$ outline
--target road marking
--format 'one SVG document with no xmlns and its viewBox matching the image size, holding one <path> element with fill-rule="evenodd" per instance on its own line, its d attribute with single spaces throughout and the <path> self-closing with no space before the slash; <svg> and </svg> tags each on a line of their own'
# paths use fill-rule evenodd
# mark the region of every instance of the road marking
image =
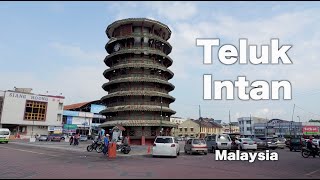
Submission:
<svg viewBox="0 0 320 180">
<path fill-rule="evenodd" d="M 1 147 L 4 148 L 20 151 L 27 152 L 31 153 L 44 155 L 49 156 L 55 157 L 59 157 L 61 156 L 55 155 L 42 153 L 38 152 L 25 150 L 21 149 L 12 148 L 6 147 Z"/>
<path fill-rule="evenodd" d="M 313 171 L 307 174 L 304 175 L 309 176 L 319 171 L 320 170 L 317 170 Z"/>
</svg>

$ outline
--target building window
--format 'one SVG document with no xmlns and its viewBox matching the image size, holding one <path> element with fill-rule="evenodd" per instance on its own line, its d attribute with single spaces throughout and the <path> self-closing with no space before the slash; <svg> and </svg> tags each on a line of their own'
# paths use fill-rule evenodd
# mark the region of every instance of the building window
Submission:
<svg viewBox="0 0 320 180">
<path fill-rule="evenodd" d="M 180 132 L 182 132 L 182 128 L 179 128 Z"/>
<path fill-rule="evenodd" d="M 251 127 L 247 127 L 247 131 L 251 131 Z"/>
<path fill-rule="evenodd" d="M 57 121 L 61 121 L 61 116 L 63 115 L 59 114 L 57 116 Z"/>
<path fill-rule="evenodd" d="M 190 131 L 193 132 L 193 128 L 190 128 Z"/>
<path fill-rule="evenodd" d="M 252 121 L 248 120 L 247 119 L 246 124 L 251 124 L 251 122 Z"/>
<path fill-rule="evenodd" d="M 130 130 L 129 132 L 129 136 L 135 136 L 135 131 L 134 130 Z"/>
<path fill-rule="evenodd" d="M 187 128 L 186 127 L 184 128 L 187 133 Z"/>
<path fill-rule="evenodd" d="M 28 100 L 27 99 L 26 104 L 24 118 L 24 120 L 30 120 L 41 121 L 45 121 L 46 116 L 47 102 L 30 101 Z"/>
<path fill-rule="evenodd" d="M 59 103 L 59 110 L 62 110 L 63 108 L 63 103 Z"/>
</svg>

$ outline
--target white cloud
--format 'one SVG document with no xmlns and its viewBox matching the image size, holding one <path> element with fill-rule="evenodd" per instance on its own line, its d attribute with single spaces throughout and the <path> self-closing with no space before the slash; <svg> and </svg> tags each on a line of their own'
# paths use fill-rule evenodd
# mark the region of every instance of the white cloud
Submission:
<svg viewBox="0 0 320 180">
<path fill-rule="evenodd" d="M 80 46 L 70 45 L 63 44 L 58 42 L 55 42 L 50 44 L 50 46 L 56 50 L 62 55 L 64 55 L 75 59 L 76 60 L 93 60 L 93 59 L 102 61 L 107 54 L 101 51 L 91 52 L 86 51 L 81 48 Z"/>
<path fill-rule="evenodd" d="M 149 2 L 148 4 L 153 10 L 157 11 L 158 15 L 159 15 L 173 21 L 181 20 L 185 20 L 190 18 L 196 15 L 198 11 L 197 7 L 195 3 L 187 2 L 162 2 L 156 1 L 154 2 Z"/>
</svg>

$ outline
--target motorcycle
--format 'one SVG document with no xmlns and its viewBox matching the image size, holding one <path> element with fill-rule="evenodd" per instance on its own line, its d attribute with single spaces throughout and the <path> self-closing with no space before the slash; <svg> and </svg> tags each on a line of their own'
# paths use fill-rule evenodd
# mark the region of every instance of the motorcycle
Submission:
<svg viewBox="0 0 320 180">
<path fill-rule="evenodd" d="M 305 147 L 303 147 L 302 150 L 302 155 L 304 158 L 308 158 L 310 156 L 315 156 L 313 157 L 318 156 L 320 157 L 320 151 L 318 148 L 317 152 L 313 152 L 309 149 Z"/>
<path fill-rule="evenodd" d="M 99 148 L 101 144 L 104 144 L 102 142 L 98 141 L 92 141 L 92 144 L 87 146 L 87 151 L 90 152 L 94 150 L 97 150 L 98 146 Z"/>
<path fill-rule="evenodd" d="M 121 144 L 117 144 L 117 151 L 119 151 L 125 154 L 127 154 L 131 151 L 131 147 L 128 145 Z"/>
</svg>

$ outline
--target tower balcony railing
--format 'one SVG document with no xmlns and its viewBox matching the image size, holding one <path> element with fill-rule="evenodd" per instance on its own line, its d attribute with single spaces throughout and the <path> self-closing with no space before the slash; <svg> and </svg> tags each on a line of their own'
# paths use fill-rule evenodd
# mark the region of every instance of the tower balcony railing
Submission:
<svg viewBox="0 0 320 180">
<path fill-rule="evenodd" d="M 169 62 L 168 66 L 171 66 L 173 61 L 172 60 L 172 59 L 161 50 L 154 48 L 143 46 L 144 47 L 138 46 L 131 46 L 127 47 L 124 47 L 122 48 L 118 51 L 108 55 L 105 59 L 105 62 L 108 62 L 109 65 L 111 60 L 112 61 L 119 59 L 119 55 L 121 56 L 126 53 L 135 54 L 139 55 L 140 54 L 142 53 L 146 55 L 147 57 L 150 53 L 150 55 L 157 55 L 162 57 L 162 59 L 166 59 L 166 61 L 170 61 Z M 162 60 L 160 64 L 165 63 Z M 152 57 L 148 59 L 152 59 Z"/>
<path fill-rule="evenodd" d="M 122 91 L 152 91 L 164 93 L 168 94 L 168 91 L 164 89 L 156 88 L 148 88 L 141 86 L 137 87 L 133 87 L 121 88 L 110 89 L 108 92 L 109 94 L 112 93 Z"/>
<path fill-rule="evenodd" d="M 129 38 L 140 37 L 156 40 L 161 42 L 167 45 L 172 49 L 172 48 L 171 44 L 160 36 L 150 33 L 146 32 L 141 32 L 143 33 L 139 32 L 140 33 L 136 32 L 134 32 L 128 35 L 120 35 L 110 39 L 108 44 L 109 44 L 115 41 L 116 40 L 127 39 Z"/>
<path fill-rule="evenodd" d="M 115 53 L 121 53 L 123 51 L 129 50 L 133 51 L 138 50 L 144 50 L 146 53 L 146 55 L 150 53 L 151 55 L 153 50 L 153 52 L 157 52 L 161 55 L 166 57 L 167 56 L 163 50 L 156 48 L 145 46 L 132 46 L 130 47 L 123 47 L 118 51 Z"/>
<path fill-rule="evenodd" d="M 159 65 L 165 67 L 165 66 L 157 61 L 153 61 L 152 59 L 143 59 L 131 58 L 131 59 L 129 58 L 127 59 L 121 59 L 117 62 L 113 63 L 112 66 L 125 64 L 132 63 L 141 63 L 146 64 Z"/>
<path fill-rule="evenodd" d="M 168 78 L 163 77 L 161 76 L 146 74 L 127 74 L 125 75 L 119 75 L 111 76 L 109 80 L 110 81 L 122 78 L 134 77 L 143 78 L 155 78 L 163 80 L 168 81 Z"/>
<path fill-rule="evenodd" d="M 119 106 L 132 105 L 145 105 L 156 106 L 160 106 L 170 108 L 168 104 L 164 103 L 161 104 L 160 102 L 144 102 L 138 101 L 140 102 L 121 102 L 107 103 L 107 107 Z"/>
</svg>

